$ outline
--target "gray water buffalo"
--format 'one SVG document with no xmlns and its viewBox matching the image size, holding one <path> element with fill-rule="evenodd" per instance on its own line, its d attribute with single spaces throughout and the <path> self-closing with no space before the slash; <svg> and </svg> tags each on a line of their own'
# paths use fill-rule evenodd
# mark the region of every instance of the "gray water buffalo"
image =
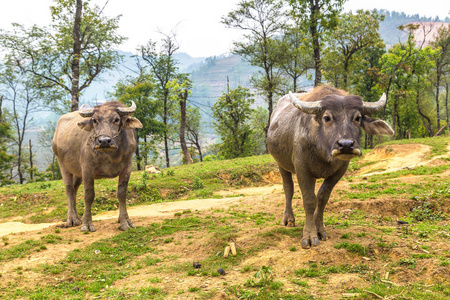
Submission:
<svg viewBox="0 0 450 300">
<path fill-rule="evenodd" d="M 360 96 L 349 95 L 344 91 L 328 86 L 320 86 L 309 93 L 295 94 L 290 93 L 280 99 L 271 116 L 271 120 L 267 136 L 267 143 L 268 149 L 277 162 L 282 177 L 286 200 L 284 213 L 281 224 L 287 226 L 295 226 L 295 221 L 292 205 L 292 200 L 294 189 L 292 174 L 296 174 L 302 195 L 306 217 L 301 244 L 302 248 L 306 248 L 319 245 L 319 240 L 326 240 L 326 233 L 323 221 L 323 212 L 333 188 L 346 171 L 350 160 L 361 155 L 359 140 L 361 133 L 361 128 L 371 135 L 393 135 L 393 130 L 386 122 L 366 116 L 382 110 L 386 103 L 386 98 L 384 94 L 378 102 L 364 102 Z M 325 178 L 316 196 L 315 191 L 316 179 Z"/>
<path fill-rule="evenodd" d="M 92 221 L 91 208 L 95 196 L 94 187 L 94 179 L 103 178 L 113 178 L 119 176 L 117 195 L 119 202 L 119 221 L 121 231 L 136 227 L 129 218 L 126 208 L 126 191 L 132 168 L 132 159 L 136 144 L 134 128 L 142 128 L 141 121 L 131 116 L 137 108 L 133 102 L 131 107 L 124 107 L 121 103 L 114 101 L 92 108 L 88 108 L 84 105 L 76 112 L 72 112 L 59 117 L 52 143 L 53 150 L 58 160 L 66 190 L 66 195 L 68 199 L 68 207 L 67 220 L 63 227 L 80 226 L 80 219 L 76 210 L 76 192 L 83 181 L 85 196 L 85 210 L 81 222 L 81 231 L 96 231 Z"/>
</svg>

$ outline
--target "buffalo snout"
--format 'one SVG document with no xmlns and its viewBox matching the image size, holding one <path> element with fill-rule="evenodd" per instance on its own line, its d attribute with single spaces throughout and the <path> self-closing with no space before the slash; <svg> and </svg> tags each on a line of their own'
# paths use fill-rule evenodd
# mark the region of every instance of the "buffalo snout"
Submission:
<svg viewBox="0 0 450 300">
<path fill-rule="evenodd" d="M 94 147 L 96 150 L 103 151 L 110 151 L 118 149 L 118 147 L 113 138 L 108 136 L 99 136 L 95 141 L 95 143 Z"/>
<path fill-rule="evenodd" d="M 362 154 L 361 150 L 360 150 L 357 142 L 353 139 L 339 139 L 335 144 L 332 151 L 331 156 L 343 160 L 349 160 L 353 158 Z"/>
</svg>

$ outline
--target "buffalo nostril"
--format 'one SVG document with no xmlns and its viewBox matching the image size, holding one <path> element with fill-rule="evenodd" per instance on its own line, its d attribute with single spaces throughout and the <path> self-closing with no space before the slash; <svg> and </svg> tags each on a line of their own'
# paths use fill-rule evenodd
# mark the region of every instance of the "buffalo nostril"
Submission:
<svg viewBox="0 0 450 300">
<path fill-rule="evenodd" d="M 355 143 L 355 141 L 353 140 L 338 140 L 337 142 L 337 146 L 338 144 L 340 150 L 347 151 L 352 150 Z"/>
<path fill-rule="evenodd" d="M 109 137 L 101 137 L 103 138 L 99 138 L 99 142 L 101 146 L 109 146 L 111 143 L 112 139 Z"/>
</svg>

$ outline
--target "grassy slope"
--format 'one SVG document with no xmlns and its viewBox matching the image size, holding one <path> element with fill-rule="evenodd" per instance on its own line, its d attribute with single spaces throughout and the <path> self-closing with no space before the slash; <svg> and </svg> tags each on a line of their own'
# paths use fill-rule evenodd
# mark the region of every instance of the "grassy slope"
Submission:
<svg viewBox="0 0 450 300">
<path fill-rule="evenodd" d="M 278 227 L 279 216 L 263 206 L 237 207 L 199 213 L 186 211 L 160 223 L 154 223 L 82 246 L 71 251 L 56 264 L 43 264 L 31 269 L 19 266 L 13 270 L 17 280 L 0 283 L 0 295 L 7 298 L 58 299 L 108 298 L 129 299 L 163 299 L 167 297 L 198 298 L 210 299 L 221 296 L 219 289 L 205 289 L 198 281 L 227 281 L 216 272 L 219 266 L 231 273 L 237 269 L 243 279 L 233 284 L 223 285 L 226 297 L 249 299 L 333 299 L 344 295 L 359 299 L 448 299 L 450 295 L 449 273 L 450 259 L 450 226 L 448 222 L 450 181 L 440 174 L 445 171 L 448 164 L 443 161 L 441 165 L 425 167 L 377 176 L 374 180 L 360 180 L 348 175 L 343 181 L 348 183 L 348 188 L 335 191 L 336 197 L 325 217 L 326 226 L 339 234 L 338 241 L 330 245 L 330 241 L 315 250 L 298 266 L 304 255 L 297 242 L 301 234 L 298 228 Z M 269 155 L 226 161 L 220 161 L 170 168 L 161 175 L 144 176 L 142 172 L 134 172 L 129 191 L 131 204 L 137 204 L 183 198 L 212 197 L 214 190 L 264 184 L 263 175 L 277 168 Z M 51 182 L 1 188 L 0 219 L 9 219 L 28 213 L 25 220 L 37 222 L 63 219 L 66 211 L 62 182 Z M 54 233 L 41 234 L 40 238 L 27 240 L 8 247 L 8 237 L 4 237 L 0 252 L 0 263 L 41 252 L 55 246 L 82 242 L 82 238 L 72 239 L 56 229 Z M 396 226 L 393 214 L 382 214 L 383 210 L 359 209 L 360 205 L 385 200 L 394 204 L 398 201 L 412 201 L 412 206 L 403 214 L 398 214 L 409 226 Z M 97 198 L 97 211 L 114 209 L 115 180 L 101 180 L 96 184 Z M 269 250 L 290 249 L 283 254 L 292 266 L 287 273 L 279 269 L 277 263 L 265 265 L 247 263 Z M 240 254 L 226 259 L 217 254 L 230 239 L 242 238 L 250 227 L 256 229 L 259 234 L 247 236 L 248 242 L 240 247 Z M 198 252 L 203 268 L 195 269 L 175 254 L 177 247 L 190 252 Z M 441 155 L 450 140 L 446 138 L 407 141 L 432 145 L 434 155 Z M 193 284 L 175 292 L 164 284 L 167 275 Z M 355 282 L 350 285 L 333 285 L 333 279 L 346 276 Z M 27 279 L 28 274 L 38 274 L 47 282 L 35 285 Z M 138 287 L 123 284 L 123 280 L 139 276 L 141 282 Z M 421 179 L 413 181 L 401 181 L 401 175 L 410 178 L 412 173 Z M 350 204 L 351 210 L 335 209 L 338 204 Z M 354 161 L 351 170 L 357 170 L 361 161 Z M 296 207 L 300 210 L 299 227 L 303 225 L 302 208 Z M 278 257 L 273 259 L 281 265 L 283 261 Z"/>
</svg>

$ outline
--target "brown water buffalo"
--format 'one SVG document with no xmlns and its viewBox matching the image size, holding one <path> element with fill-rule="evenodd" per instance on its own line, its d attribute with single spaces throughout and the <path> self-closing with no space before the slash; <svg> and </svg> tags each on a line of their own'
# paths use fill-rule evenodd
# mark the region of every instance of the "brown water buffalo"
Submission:
<svg viewBox="0 0 450 300">
<path fill-rule="evenodd" d="M 295 226 L 295 221 L 292 205 L 292 200 L 294 189 L 292 174 L 296 174 L 302 195 L 306 217 L 301 244 L 303 248 L 319 245 L 319 240 L 326 240 L 326 233 L 323 221 L 323 212 L 333 188 L 346 171 L 351 159 L 361 155 L 359 140 L 361 133 L 361 128 L 371 135 L 392 135 L 393 131 L 387 123 L 381 120 L 371 118 L 367 116 L 381 110 L 386 105 L 386 98 L 384 94 L 378 102 L 363 102 L 361 96 L 349 95 L 344 91 L 327 86 L 320 86 L 309 93 L 295 94 L 290 93 L 280 99 L 271 116 L 271 120 L 267 136 L 267 143 L 269 151 L 276 160 L 282 177 L 286 200 L 285 209 L 281 224 L 287 226 Z M 325 178 L 317 194 L 315 194 L 315 183 L 318 178 Z"/>
<path fill-rule="evenodd" d="M 120 103 L 115 101 L 91 108 L 86 108 L 84 104 L 78 112 L 71 112 L 60 117 L 57 124 L 52 144 L 53 151 L 57 157 L 66 189 L 66 195 L 68 199 L 68 207 L 67 220 L 63 227 L 80 226 L 80 219 L 76 210 L 76 193 L 82 181 L 85 193 L 85 209 L 81 223 L 81 231 L 96 231 L 92 221 L 91 208 L 95 196 L 94 187 L 94 179 L 119 177 L 117 196 L 119 200 L 119 221 L 121 231 L 136 227 L 129 218 L 126 208 L 126 191 L 132 167 L 132 159 L 136 144 L 134 128 L 142 128 L 141 121 L 131 116 L 137 108 L 133 102 L 131 107 L 125 107 Z"/>
</svg>

